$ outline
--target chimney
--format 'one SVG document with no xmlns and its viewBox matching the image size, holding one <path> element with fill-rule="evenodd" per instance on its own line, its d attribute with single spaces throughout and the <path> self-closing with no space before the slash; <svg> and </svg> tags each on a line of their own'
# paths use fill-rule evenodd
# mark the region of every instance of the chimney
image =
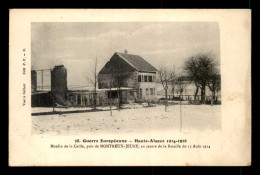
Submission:
<svg viewBox="0 0 260 175">
<path fill-rule="evenodd" d="M 125 48 L 124 53 L 127 54 L 127 50 Z"/>
</svg>

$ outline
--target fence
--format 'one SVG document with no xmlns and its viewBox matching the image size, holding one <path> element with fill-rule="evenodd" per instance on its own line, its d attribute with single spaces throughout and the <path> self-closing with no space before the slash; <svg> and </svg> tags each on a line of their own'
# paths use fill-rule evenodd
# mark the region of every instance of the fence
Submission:
<svg viewBox="0 0 260 175">
<path fill-rule="evenodd" d="M 197 95 L 195 98 L 195 95 L 168 95 L 167 98 L 168 96 L 168 100 L 177 101 L 201 101 L 201 95 Z M 217 102 L 221 102 L 221 97 L 219 94 L 217 97 L 216 95 L 214 101 Z M 210 102 L 211 100 L 211 96 L 205 96 L 205 100 L 206 102 Z M 165 95 L 164 94 L 163 98 L 160 99 L 165 99 Z"/>
</svg>

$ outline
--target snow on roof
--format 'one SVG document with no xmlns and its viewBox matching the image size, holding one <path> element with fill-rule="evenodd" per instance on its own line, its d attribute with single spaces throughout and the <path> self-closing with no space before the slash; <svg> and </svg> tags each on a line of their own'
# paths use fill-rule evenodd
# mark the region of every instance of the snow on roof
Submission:
<svg viewBox="0 0 260 175">
<path fill-rule="evenodd" d="M 50 91 L 37 91 L 37 92 L 33 94 L 46 94 L 52 92 Z"/>
<path fill-rule="evenodd" d="M 75 86 L 72 86 L 68 87 L 69 92 L 70 91 L 74 91 L 81 90 L 90 91 L 94 89 L 94 87 L 81 86 L 77 86 L 73 87 Z"/>
<path fill-rule="evenodd" d="M 90 93 L 94 92 L 94 89 L 69 89 L 70 92 L 85 91 L 92 92 Z M 135 88 L 121 87 L 120 86 L 120 90 L 132 90 Z M 111 89 L 107 88 L 105 89 L 96 89 L 97 92 L 105 91 L 109 91 Z M 118 90 L 118 88 L 111 88 L 112 91 Z"/>
<path fill-rule="evenodd" d="M 135 88 L 121 87 L 120 86 L 120 90 L 132 90 Z M 107 91 L 111 90 L 108 88 L 106 89 L 97 89 L 97 91 Z M 112 91 L 118 90 L 118 88 L 111 88 Z"/>
</svg>

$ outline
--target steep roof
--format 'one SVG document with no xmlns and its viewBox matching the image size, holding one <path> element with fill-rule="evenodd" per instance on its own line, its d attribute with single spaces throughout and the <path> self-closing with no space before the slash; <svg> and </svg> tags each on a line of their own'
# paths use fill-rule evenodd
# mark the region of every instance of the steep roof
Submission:
<svg viewBox="0 0 260 175">
<path fill-rule="evenodd" d="M 141 57 L 138 55 L 134 55 L 130 54 L 120 53 L 116 52 L 117 56 L 118 55 L 134 68 L 138 71 L 150 72 L 154 72 L 158 70 L 155 68 Z"/>
</svg>

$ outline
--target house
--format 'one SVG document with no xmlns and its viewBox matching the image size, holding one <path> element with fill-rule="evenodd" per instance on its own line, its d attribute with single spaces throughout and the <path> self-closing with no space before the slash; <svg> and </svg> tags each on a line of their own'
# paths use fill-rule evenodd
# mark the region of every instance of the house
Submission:
<svg viewBox="0 0 260 175">
<path fill-rule="evenodd" d="M 181 77 L 182 81 L 182 85 L 181 87 L 183 91 L 182 90 L 182 94 L 180 97 L 180 87 L 176 84 L 172 84 L 172 82 L 168 82 L 168 98 L 169 100 L 173 100 L 173 99 L 177 100 L 181 99 L 182 100 L 201 101 L 201 91 L 200 87 L 198 90 L 191 78 L 187 77 Z M 165 97 L 165 91 L 161 83 L 158 83 L 157 86 L 157 97 L 160 99 L 164 99 Z M 211 98 L 212 93 L 207 85 L 205 88 L 205 101 L 208 102 L 210 101 L 212 97 Z M 215 100 L 220 102 L 221 100 L 221 90 L 219 89 L 215 94 Z M 220 75 L 218 75 L 218 80 L 220 80 Z M 195 96 L 197 90 L 197 94 L 195 98 Z"/>
<path fill-rule="evenodd" d="M 123 102 L 136 101 L 157 101 L 157 69 L 155 68 L 140 56 L 138 55 L 128 54 L 126 50 L 124 53 L 120 53 L 116 52 L 114 54 L 110 59 L 100 71 L 98 75 L 98 89 L 107 89 L 114 88 L 113 92 L 107 93 L 107 97 L 116 99 L 118 96 L 117 92 L 122 98 Z"/>
</svg>

